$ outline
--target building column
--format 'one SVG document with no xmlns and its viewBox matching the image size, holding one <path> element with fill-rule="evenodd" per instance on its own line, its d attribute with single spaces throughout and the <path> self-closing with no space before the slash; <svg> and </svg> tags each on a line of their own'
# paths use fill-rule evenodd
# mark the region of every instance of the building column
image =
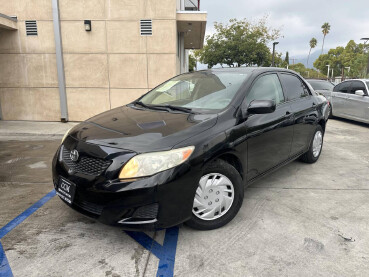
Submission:
<svg viewBox="0 0 369 277">
<path fill-rule="evenodd" d="M 68 122 L 68 112 L 67 101 L 65 81 L 64 67 L 62 47 L 62 43 L 60 27 L 59 4 L 59 0 L 51 0 L 52 2 L 53 23 L 54 29 L 54 33 L 56 53 L 56 59 L 57 69 L 58 81 L 60 101 L 61 117 L 62 122 Z"/>
</svg>

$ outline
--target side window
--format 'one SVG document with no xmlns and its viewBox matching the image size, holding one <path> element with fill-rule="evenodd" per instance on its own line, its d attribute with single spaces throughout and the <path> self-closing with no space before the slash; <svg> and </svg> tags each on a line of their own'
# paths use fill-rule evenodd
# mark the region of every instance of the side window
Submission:
<svg viewBox="0 0 369 277">
<path fill-rule="evenodd" d="M 251 89 L 246 97 L 246 101 L 247 105 L 254 100 L 274 100 L 277 106 L 280 102 L 284 102 L 284 98 L 282 88 L 278 76 L 275 74 L 269 74 L 263 76 L 256 80 Z"/>
<path fill-rule="evenodd" d="M 360 81 L 353 81 L 352 84 L 351 89 L 351 93 L 354 94 L 355 94 L 356 89 L 357 90 L 361 90 L 365 93 L 366 93 L 366 89 L 364 83 Z"/>
<path fill-rule="evenodd" d="M 309 95 L 309 91 L 307 87 L 298 77 L 291 74 L 280 74 L 281 78 L 281 80 L 285 88 L 286 97 L 288 101 L 299 98 L 304 97 Z"/>
<path fill-rule="evenodd" d="M 344 82 L 334 87 L 334 91 L 337 92 L 346 93 L 350 93 L 349 91 L 351 82 Z"/>
<path fill-rule="evenodd" d="M 334 92 L 338 92 L 339 91 L 342 84 L 337 84 L 339 85 L 336 85 L 333 89 Z"/>
</svg>

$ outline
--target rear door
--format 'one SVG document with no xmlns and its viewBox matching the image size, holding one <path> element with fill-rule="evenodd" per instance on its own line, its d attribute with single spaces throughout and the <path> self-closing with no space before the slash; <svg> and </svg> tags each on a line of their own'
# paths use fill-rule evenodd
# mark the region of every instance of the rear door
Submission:
<svg viewBox="0 0 369 277">
<path fill-rule="evenodd" d="M 248 106 L 251 101 L 256 100 L 274 100 L 276 103 L 276 109 L 273 113 L 265 114 L 251 114 L 245 123 L 247 132 L 248 150 L 247 149 L 248 172 L 247 176 L 249 180 L 253 179 L 279 164 L 288 159 L 289 157 L 293 134 L 293 117 L 290 105 L 285 100 L 279 78 L 276 73 L 260 75 L 251 88 L 246 97 L 243 105 Z"/>
<path fill-rule="evenodd" d="M 332 106 L 332 112 L 334 116 L 344 116 L 346 113 L 345 109 L 346 101 L 350 93 L 351 81 L 346 81 L 334 87 L 334 89 L 332 93 L 332 98 L 331 102 Z"/>
<path fill-rule="evenodd" d="M 290 103 L 294 117 L 294 129 L 293 140 L 291 150 L 291 157 L 302 153 L 306 151 L 310 143 L 316 125 L 318 114 L 316 109 L 317 105 L 315 98 L 311 93 L 308 87 L 302 79 L 296 75 L 291 73 L 281 73 L 279 74 L 288 103 Z"/>
<path fill-rule="evenodd" d="M 349 94 L 348 95 L 345 105 L 345 113 L 351 117 L 356 118 L 362 120 L 368 120 L 367 116 L 367 112 L 369 107 L 369 101 L 368 92 L 365 85 L 362 81 L 352 81 L 351 89 L 351 93 Z M 356 95 L 354 91 L 361 90 L 366 94 L 364 96 Z"/>
</svg>

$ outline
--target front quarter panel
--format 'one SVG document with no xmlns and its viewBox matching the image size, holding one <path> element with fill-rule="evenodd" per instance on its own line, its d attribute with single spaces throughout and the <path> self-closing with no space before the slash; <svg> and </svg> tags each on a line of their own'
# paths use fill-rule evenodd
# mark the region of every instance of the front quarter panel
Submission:
<svg viewBox="0 0 369 277">
<path fill-rule="evenodd" d="M 195 151 L 191 159 L 195 165 L 202 169 L 208 163 L 225 154 L 230 154 L 239 160 L 242 166 L 241 176 L 246 176 L 247 153 L 246 132 L 245 124 L 238 119 L 237 111 L 233 106 L 222 114 L 219 115 L 217 124 L 212 128 L 203 133 L 201 133 L 182 142 L 176 145 L 175 148 L 186 147 L 184 146 L 195 145 Z"/>
</svg>

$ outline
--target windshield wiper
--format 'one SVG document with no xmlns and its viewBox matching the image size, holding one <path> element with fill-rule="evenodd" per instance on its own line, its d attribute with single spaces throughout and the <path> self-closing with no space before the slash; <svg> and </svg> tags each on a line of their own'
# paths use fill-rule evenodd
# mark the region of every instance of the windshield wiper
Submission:
<svg viewBox="0 0 369 277">
<path fill-rule="evenodd" d="M 134 104 L 139 105 L 145 108 L 150 109 L 167 111 L 171 110 L 184 112 L 187 113 L 193 113 L 192 109 L 190 108 L 183 107 L 170 105 L 169 104 L 161 105 L 148 105 L 144 103 L 141 101 L 135 101 Z"/>
<path fill-rule="evenodd" d="M 191 108 L 182 107 L 178 106 L 175 106 L 167 104 L 165 105 L 155 105 L 158 106 L 168 108 L 172 110 L 174 110 L 181 111 L 187 113 L 191 113 L 193 112 Z"/>
<path fill-rule="evenodd" d="M 164 107 L 162 107 L 155 105 L 148 105 L 144 103 L 141 101 L 137 101 L 133 102 L 135 105 L 139 105 L 145 108 L 150 109 L 157 110 L 168 111 L 168 109 L 163 106 Z"/>
</svg>

